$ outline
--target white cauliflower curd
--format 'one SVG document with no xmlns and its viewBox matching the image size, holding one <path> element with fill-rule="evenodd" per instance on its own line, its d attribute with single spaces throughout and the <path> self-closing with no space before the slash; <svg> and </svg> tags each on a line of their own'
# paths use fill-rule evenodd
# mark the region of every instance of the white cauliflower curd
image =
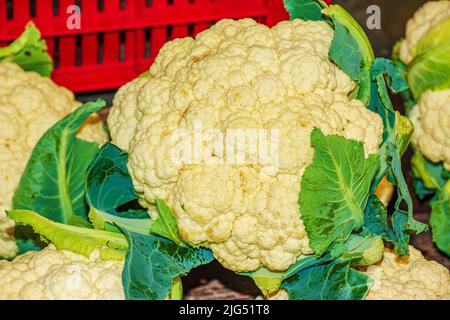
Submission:
<svg viewBox="0 0 450 320">
<path fill-rule="evenodd" d="M 13 195 L 35 145 L 44 133 L 59 120 L 81 105 L 75 101 L 73 93 L 66 89 L 58 86 L 49 79 L 34 72 L 26 72 L 17 65 L 9 62 L 0 62 L 0 185 L 0 257 L 10 258 L 16 254 L 16 246 L 12 237 L 14 223 L 6 218 L 6 210 L 11 210 Z M 107 135 L 103 129 L 101 119 L 97 116 L 93 116 L 86 123 L 80 133 L 80 138 L 84 138 L 90 141 L 95 141 L 101 144 L 107 140 Z"/>
<path fill-rule="evenodd" d="M 375 265 L 369 266 L 366 273 L 370 276 L 373 282 L 366 299 L 371 300 L 423 300 L 450 299 L 450 275 L 448 269 L 434 261 L 427 261 L 423 256 L 421 252 L 410 246 L 410 257 L 399 257 L 393 253 L 386 251 L 382 261 Z"/>
<path fill-rule="evenodd" d="M 367 109 L 361 101 L 348 98 L 357 85 L 329 59 L 328 55 L 334 32 L 325 22 L 296 20 L 282 22 L 271 29 L 250 19 L 236 20 L 223 20 L 193 38 L 177 39 L 166 44 L 161 50 L 147 76 L 140 77 L 120 89 L 115 98 L 108 120 L 112 142 L 129 153 L 128 165 L 136 191 L 142 198 L 142 203 L 154 214 L 155 199 L 162 199 L 172 208 L 181 235 L 186 241 L 196 244 L 209 244 L 215 256 L 226 268 L 236 271 L 252 271 L 264 266 L 273 271 L 285 270 L 302 256 L 312 254 L 297 203 L 302 175 L 306 167 L 312 162 L 314 150 L 310 143 L 310 135 L 314 127 L 320 128 L 325 134 L 333 134 L 363 142 L 366 156 L 376 153 L 382 140 L 383 123 L 380 117 Z M 253 158 L 247 163 L 229 163 L 212 139 L 205 139 L 200 147 L 202 157 L 194 162 L 174 161 L 173 151 L 182 140 L 176 134 L 179 130 L 192 136 L 206 133 L 208 129 L 217 129 L 225 135 L 229 129 L 255 129 L 279 132 L 279 147 L 271 149 L 279 159 L 276 170 L 267 170 L 271 164 L 258 162 Z"/>
<path fill-rule="evenodd" d="M 53 244 L 39 252 L 33 251 L 15 258 L 12 262 L 0 261 L 0 300 L 121 300 L 125 299 L 122 283 L 122 275 L 123 261 L 104 261 L 100 259 L 100 251 L 94 251 L 89 258 L 64 250 L 58 251 Z"/>
<path fill-rule="evenodd" d="M 415 126 L 415 131 L 412 138 L 412 143 L 426 158 L 435 163 L 443 162 L 445 169 L 450 171 L 450 90 L 445 90 L 441 91 L 427 91 L 421 95 L 417 105 L 411 111 L 410 117 Z"/>
<path fill-rule="evenodd" d="M 429 1 L 416 11 L 413 17 L 407 22 L 405 39 L 401 43 L 399 55 L 401 60 L 406 64 L 409 64 L 413 59 L 415 55 L 416 47 L 422 37 L 426 35 L 428 31 L 446 19 L 450 18 L 450 1 L 446 0 L 442 0 L 440 1 Z"/>
</svg>

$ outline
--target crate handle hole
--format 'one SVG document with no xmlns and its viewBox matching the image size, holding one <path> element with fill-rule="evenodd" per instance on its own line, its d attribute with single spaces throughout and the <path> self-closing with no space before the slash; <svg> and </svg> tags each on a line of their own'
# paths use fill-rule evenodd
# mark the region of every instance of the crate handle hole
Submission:
<svg viewBox="0 0 450 320">
<path fill-rule="evenodd" d="M 189 24 L 188 27 L 188 36 L 193 37 L 194 37 L 194 31 L 195 25 L 193 24 Z"/>
<path fill-rule="evenodd" d="M 103 12 L 104 10 L 104 0 L 97 0 L 97 9 L 99 12 Z"/>
<path fill-rule="evenodd" d="M 98 34 L 98 56 L 98 64 L 103 64 L 104 54 L 104 37 L 103 33 L 99 33 L 101 34 Z"/>
<path fill-rule="evenodd" d="M 36 0 L 29 0 L 29 13 L 30 17 L 34 18 L 35 16 L 36 18 Z"/>
<path fill-rule="evenodd" d="M 78 66 L 82 66 L 83 62 L 82 49 L 82 40 L 81 35 L 77 35 L 76 38 L 76 56 L 75 65 Z"/>
<path fill-rule="evenodd" d="M 55 37 L 54 42 L 54 57 L 53 55 L 54 65 L 55 69 L 59 69 L 60 65 L 60 53 L 59 38 L 57 37 Z"/>
<path fill-rule="evenodd" d="M 124 62 L 126 58 L 126 52 L 125 47 L 126 39 L 126 35 L 125 31 L 121 31 L 119 37 L 120 37 L 119 54 L 119 60 L 120 62 Z"/>
<path fill-rule="evenodd" d="M 58 16 L 59 14 L 59 0 L 53 0 L 53 6 L 52 4 L 53 14 L 54 16 Z"/>
<path fill-rule="evenodd" d="M 12 20 L 14 18 L 13 5 L 13 0 L 6 0 L 6 19 L 8 20 Z"/>
<path fill-rule="evenodd" d="M 167 26 L 166 33 L 167 37 L 167 41 L 171 41 L 173 36 L 173 26 L 169 25 L 171 26 Z"/>
<path fill-rule="evenodd" d="M 145 29 L 145 35 L 144 33 L 145 40 L 144 51 L 144 55 L 145 59 L 149 59 L 151 56 L 151 29 Z"/>
</svg>

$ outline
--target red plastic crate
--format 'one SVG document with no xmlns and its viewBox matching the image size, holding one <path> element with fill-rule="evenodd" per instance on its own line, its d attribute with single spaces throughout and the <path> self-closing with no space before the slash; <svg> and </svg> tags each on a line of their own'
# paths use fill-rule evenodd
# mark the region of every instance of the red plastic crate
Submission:
<svg viewBox="0 0 450 320">
<path fill-rule="evenodd" d="M 56 82 L 76 92 L 82 92 L 115 89 L 147 70 L 163 44 L 170 39 L 188 36 L 193 36 L 209 27 L 211 23 L 224 18 L 237 18 L 251 17 L 270 26 L 288 18 L 281 0 L 77 0 L 0 0 L 0 46 L 6 45 L 23 31 L 25 24 L 30 20 L 34 21 L 45 39 L 55 62 L 55 70 L 52 76 Z M 81 29 L 70 30 L 65 26 L 69 16 L 66 12 L 67 7 L 74 4 L 81 6 Z"/>
</svg>

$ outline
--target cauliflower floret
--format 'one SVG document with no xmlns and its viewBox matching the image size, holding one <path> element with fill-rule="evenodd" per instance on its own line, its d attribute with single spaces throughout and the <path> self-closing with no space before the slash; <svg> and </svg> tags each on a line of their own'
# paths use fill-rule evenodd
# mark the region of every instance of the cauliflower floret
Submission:
<svg viewBox="0 0 450 320">
<path fill-rule="evenodd" d="M 83 256 L 67 251 L 58 251 L 52 244 L 38 252 L 30 252 L 15 258 L 12 262 L 0 261 L 0 300 L 124 300 L 124 294 L 121 274 L 123 267 L 123 261 L 101 261 L 99 251 L 94 251 L 89 259 Z"/>
<path fill-rule="evenodd" d="M 17 65 L 3 61 L 0 65 L 0 171 L 0 188 L 2 196 L 0 198 L 0 257 L 11 257 L 15 255 L 16 247 L 10 234 L 14 224 L 5 217 L 5 210 L 11 209 L 13 193 L 18 185 L 23 171 L 35 145 L 43 134 L 55 123 L 81 105 L 74 100 L 73 93 L 64 88 L 58 86 L 49 79 L 32 72 L 26 72 Z M 97 115 L 93 115 L 81 129 L 79 137 L 102 144 L 107 140 L 107 134 L 103 129 L 101 120 Z"/>
<path fill-rule="evenodd" d="M 450 17 L 450 1 L 444 0 L 439 1 L 430 1 L 425 3 L 421 8 L 417 10 L 413 17 L 407 22 L 406 35 L 405 39 L 402 42 L 400 48 L 400 58 L 405 64 L 409 64 L 414 59 L 416 46 L 421 38 L 432 28 L 441 22 Z"/>
<path fill-rule="evenodd" d="M 380 117 L 366 108 L 361 101 L 347 98 L 357 85 L 329 59 L 328 54 L 334 34 L 332 28 L 323 22 L 295 20 L 282 22 L 271 29 L 250 19 L 234 21 L 225 19 L 193 38 L 172 40 L 162 48 L 147 76 L 139 78 L 121 88 L 115 98 L 108 120 L 113 143 L 129 152 L 128 166 L 136 190 L 154 217 L 154 203 L 157 198 L 164 200 L 173 210 L 181 236 L 192 244 L 209 243 L 216 258 L 226 267 L 235 271 L 251 271 L 263 266 L 273 270 L 285 270 L 301 257 L 312 253 L 297 204 L 303 172 L 313 159 L 314 150 L 310 142 L 310 134 L 315 126 L 327 134 L 335 134 L 363 142 L 366 156 L 377 153 L 382 137 L 383 124 Z M 222 142 L 240 130 L 244 132 L 263 132 L 267 139 L 259 140 L 259 148 L 252 149 L 251 136 L 235 149 L 247 155 L 246 162 L 229 161 L 231 152 L 224 151 Z M 194 140 L 200 134 L 204 139 L 187 152 L 195 161 L 179 161 L 180 155 L 178 147 L 190 137 Z M 259 151 L 268 149 L 266 158 Z"/>
<path fill-rule="evenodd" d="M 372 285 L 366 299 L 371 300 L 413 300 L 418 299 L 422 300 L 435 299 L 450 299 L 450 275 L 448 269 L 434 261 L 427 261 L 423 256 L 421 252 L 410 246 L 410 256 L 401 258 L 391 252 L 385 252 L 383 260 L 379 263 L 373 266 L 369 266 L 366 273 L 370 276 L 373 281 Z"/>
<path fill-rule="evenodd" d="M 411 111 L 410 117 L 415 127 L 412 139 L 413 146 L 419 150 L 427 158 L 434 163 L 443 162 L 445 169 L 450 171 L 450 90 L 444 90 L 442 91 L 427 91 L 421 95 L 417 105 Z"/>
</svg>

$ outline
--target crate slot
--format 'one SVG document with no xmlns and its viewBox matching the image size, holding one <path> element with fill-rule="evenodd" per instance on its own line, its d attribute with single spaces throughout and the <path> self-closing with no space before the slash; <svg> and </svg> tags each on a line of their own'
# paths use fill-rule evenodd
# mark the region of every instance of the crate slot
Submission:
<svg viewBox="0 0 450 320">
<path fill-rule="evenodd" d="M 126 33 L 125 31 L 121 31 L 119 35 L 119 60 L 120 62 L 124 62 L 126 58 L 126 53 L 125 49 L 126 41 Z"/>
<path fill-rule="evenodd" d="M 36 18 L 36 0 L 29 0 L 29 13 L 30 17 L 34 18 L 35 16 Z"/>
<path fill-rule="evenodd" d="M 127 4 L 127 0 L 120 0 L 120 9 L 124 10 L 125 8 L 126 10 Z"/>
<path fill-rule="evenodd" d="M 192 23 L 188 25 L 188 36 L 193 37 L 195 36 L 194 31 L 195 33 L 195 24 L 192 24 Z"/>
<path fill-rule="evenodd" d="M 98 36 L 97 41 L 98 39 L 97 55 L 98 59 L 97 63 L 99 64 L 103 64 L 104 60 L 104 35 L 103 33 L 99 33 Z"/>
<path fill-rule="evenodd" d="M 104 0 L 97 0 L 97 9 L 99 12 L 103 12 L 104 10 Z"/>
<path fill-rule="evenodd" d="M 136 40 L 136 31 L 127 31 L 125 32 L 124 53 L 124 61 L 131 62 L 133 62 L 136 58 L 135 54 L 137 45 Z"/>
<path fill-rule="evenodd" d="M 167 4 L 169 5 L 173 5 L 174 4 L 174 0 L 167 0 Z"/>
<path fill-rule="evenodd" d="M 60 11 L 60 5 L 59 0 L 53 0 L 53 14 L 54 16 L 58 16 Z"/>
<path fill-rule="evenodd" d="M 166 31 L 166 39 L 167 41 L 171 41 L 173 36 L 173 31 L 174 27 L 172 26 L 168 26 L 166 29 L 167 33 Z"/>
<path fill-rule="evenodd" d="M 147 7 L 151 7 L 152 5 L 152 0 L 145 0 L 145 6 Z"/>
<path fill-rule="evenodd" d="M 59 38 L 57 37 L 55 38 L 54 39 L 54 52 L 53 57 L 54 67 L 55 69 L 59 69 L 60 67 L 60 55 Z"/>
<path fill-rule="evenodd" d="M 149 59 L 151 56 L 151 29 L 145 29 L 144 36 L 144 57 L 145 59 Z"/>
<path fill-rule="evenodd" d="M 6 19 L 8 20 L 12 20 L 14 17 L 13 4 L 13 0 L 6 0 Z"/>
<path fill-rule="evenodd" d="M 82 40 L 81 35 L 78 35 L 76 38 L 76 53 L 75 62 L 75 66 L 79 66 L 78 67 L 83 65 L 83 62 L 84 58 L 82 52 Z"/>
</svg>

